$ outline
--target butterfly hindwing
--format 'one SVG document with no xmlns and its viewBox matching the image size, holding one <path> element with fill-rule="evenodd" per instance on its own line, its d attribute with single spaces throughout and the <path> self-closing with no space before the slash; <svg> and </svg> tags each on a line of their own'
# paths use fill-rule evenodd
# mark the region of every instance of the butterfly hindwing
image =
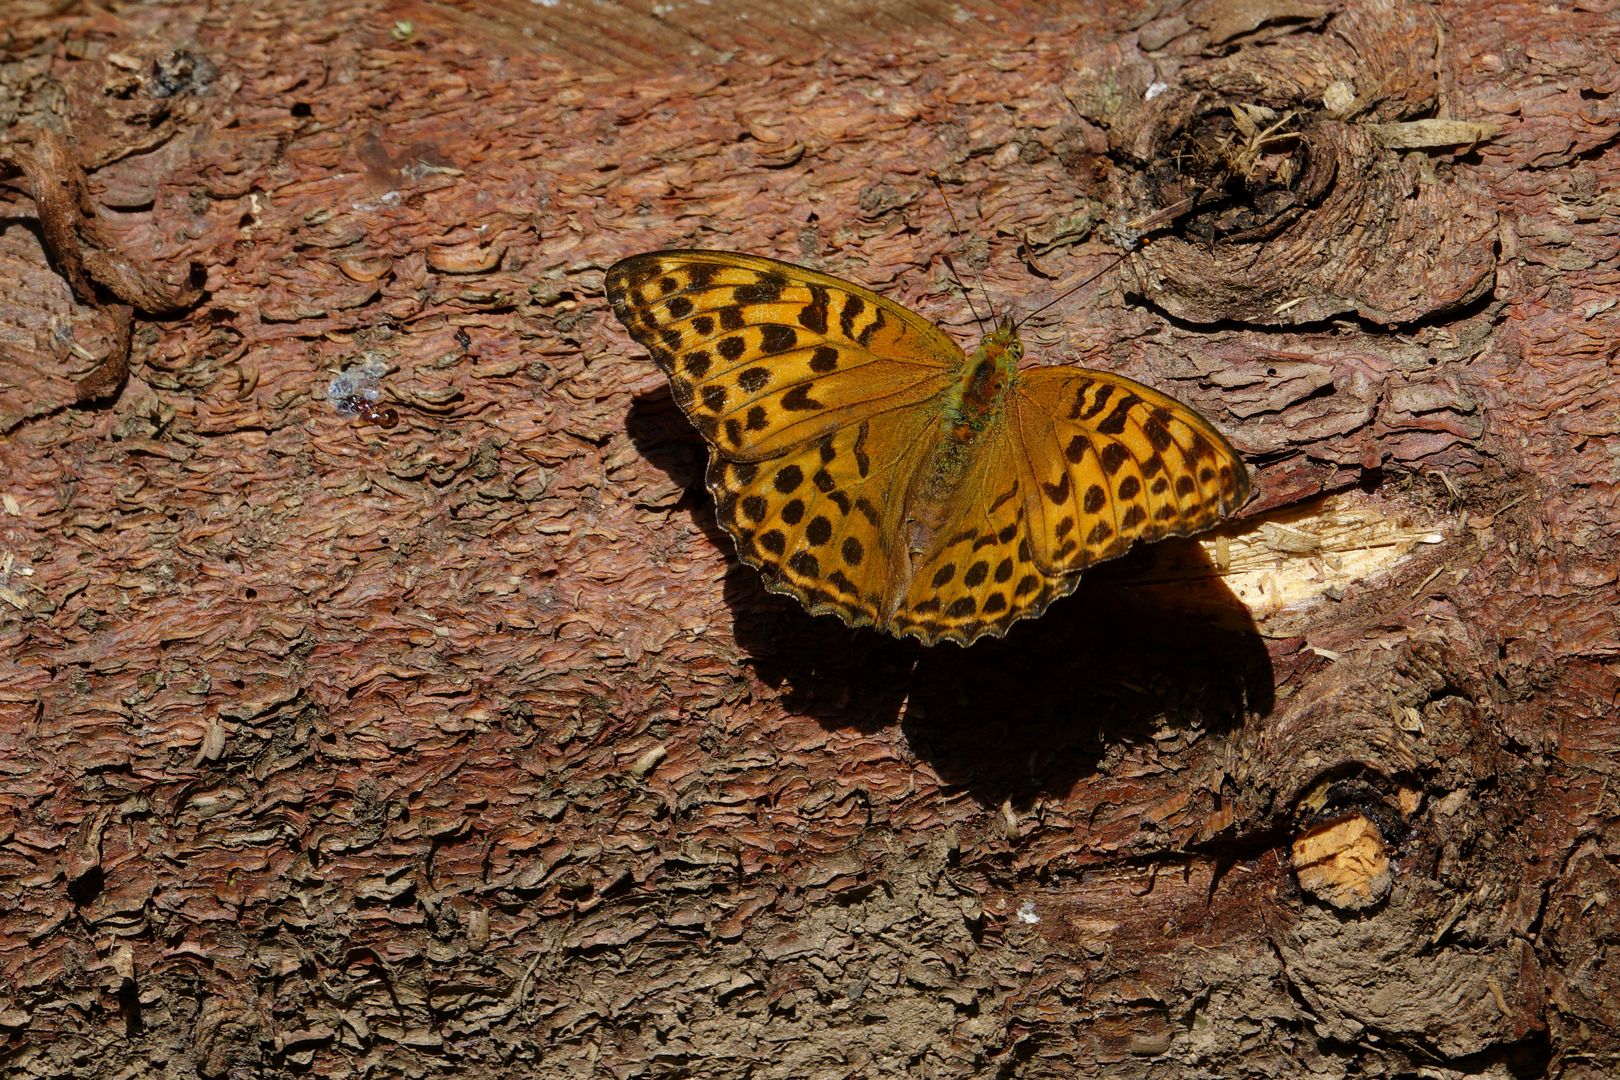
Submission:
<svg viewBox="0 0 1620 1080">
<path fill-rule="evenodd" d="M 898 517 L 910 479 L 933 448 L 937 428 L 927 411 L 914 408 L 882 411 L 830 432 L 809 444 L 763 461 L 733 461 L 716 452 L 709 467 L 708 485 L 716 501 L 718 520 L 736 540 L 741 558 L 760 569 L 768 589 L 796 596 L 813 613 L 832 612 L 853 625 L 888 627 L 893 595 L 904 586 L 906 557 L 898 542 Z"/>
<path fill-rule="evenodd" d="M 1074 583 L 1042 569 L 1035 561 L 1027 480 L 1017 460 L 1020 449 L 1005 427 L 990 433 L 962 480 L 958 497 L 917 557 L 906 593 L 894 616 L 894 632 L 913 635 L 926 643 L 944 639 L 966 644 L 984 635 L 1001 636 L 1018 619 L 1039 615 L 1055 597 L 1073 590 Z"/>
</svg>

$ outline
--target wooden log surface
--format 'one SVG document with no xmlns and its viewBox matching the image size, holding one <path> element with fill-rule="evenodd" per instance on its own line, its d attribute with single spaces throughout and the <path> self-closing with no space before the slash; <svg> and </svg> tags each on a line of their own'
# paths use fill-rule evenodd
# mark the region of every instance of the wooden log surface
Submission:
<svg viewBox="0 0 1620 1080">
<path fill-rule="evenodd" d="M 1620 1066 L 1616 757 L 1620 736 L 1620 11 L 1611 2 L 1055 5 L 463 4 L 209 5 L 104 9 L 18 4 L 0 35 L 0 978 L 0 1059 L 9 1075 L 962 1076 L 1605 1076 Z M 1105 270 L 1026 326 L 1032 360 L 1105 367 L 1164 389 L 1213 420 L 1253 466 L 1255 497 L 1235 522 L 1200 541 L 1166 541 L 1101 568 L 1042 618 L 966 650 L 896 641 L 807 614 L 740 564 L 701 483 L 706 451 L 652 363 L 608 315 L 602 271 L 622 256 L 669 246 L 727 247 L 809 264 L 892 295 L 971 346 L 974 320 L 945 255 L 1003 312 L 1028 313 Z"/>
</svg>

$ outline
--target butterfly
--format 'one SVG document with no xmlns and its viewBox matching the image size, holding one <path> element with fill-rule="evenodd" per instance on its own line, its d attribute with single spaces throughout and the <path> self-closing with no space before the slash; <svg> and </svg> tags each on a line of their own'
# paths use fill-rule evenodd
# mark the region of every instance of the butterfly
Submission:
<svg viewBox="0 0 1620 1080">
<path fill-rule="evenodd" d="M 1018 367 L 1025 348 L 1014 324 L 1001 320 L 970 355 L 929 320 L 855 283 L 774 259 L 722 251 L 664 250 L 626 257 L 607 270 L 606 291 L 615 315 L 667 375 L 676 401 L 710 446 L 707 486 L 742 559 L 762 571 L 767 589 L 797 597 L 809 611 L 933 644 L 945 639 L 965 645 L 1044 612 L 1053 600 L 1074 590 L 1085 567 L 1123 554 L 1133 543 L 1205 530 L 1246 502 L 1250 478 L 1240 456 L 1216 429 L 1187 405 L 1117 374 L 1070 366 Z"/>
</svg>

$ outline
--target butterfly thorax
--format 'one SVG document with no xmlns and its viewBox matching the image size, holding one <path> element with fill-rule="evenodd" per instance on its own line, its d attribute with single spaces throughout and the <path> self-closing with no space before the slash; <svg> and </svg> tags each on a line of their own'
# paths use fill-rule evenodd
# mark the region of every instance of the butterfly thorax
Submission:
<svg viewBox="0 0 1620 1080">
<path fill-rule="evenodd" d="M 993 423 L 1002 411 L 1005 399 L 1014 379 L 1024 347 L 1011 323 L 1003 323 L 983 339 L 979 346 L 967 359 L 958 382 L 953 389 L 953 400 L 947 414 L 952 425 L 949 435 L 956 441 L 970 443 Z"/>
<path fill-rule="evenodd" d="M 910 521 L 910 545 L 913 551 L 925 549 L 956 494 L 978 443 L 1003 415 L 1023 351 L 1023 343 L 1010 322 L 1004 322 L 984 338 L 979 345 L 963 362 L 957 379 L 947 392 L 941 415 L 941 436 L 929 467 L 920 474 L 907 508 Z"/>
</svg>

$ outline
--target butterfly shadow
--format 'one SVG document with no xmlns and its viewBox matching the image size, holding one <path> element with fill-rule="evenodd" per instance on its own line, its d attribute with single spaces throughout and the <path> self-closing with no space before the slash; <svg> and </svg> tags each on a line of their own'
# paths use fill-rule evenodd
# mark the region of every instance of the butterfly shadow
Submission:
<svg viewBox="0 0 1620 1080">
<path fill-rule="evenodd" d="M 912 752 L 932 766 L 945 784 L 963 789 L 987 806 L 1027 804 L 1040 794 L 1064 796 L 1118 744 L 1151 742 L 1168 727 L 1216 733 L 1241 723 L 1247 711 L 1266 715 L 1274 705 L 1271 659 L 1246 607 L 1227 588 L 1201 547 L 1192 541 L 1168 540 L 1088 572 L 1076 593 L 1055 603 L 1041 618 L 1017 623 L 1003 640 L 985 639 L 964 650 L 947 642 L 931 647 L 847 627 L 832 617 L 810 618 L 796 602 L 767 593 L 750 567 L 737 567 L 726 582 L 739 642 L 751 654 L 761 679 L 782 690 L 787 707 L 807 713 L 829 728 L 879 729 L 898 720 Z"/>
<path fill-rule="evenodd" d="M 666 474 L 672 482 L 694 494 L 701 494 L 708 453 L 705 446 L 674 400 L 667 386 L 661 385 L 656 389 L 633 397 L 625 419 L 626 431 L 637 450 L 647 461 Z M 712 528 L 716 535 L 723 535 L 710 512 L 706 528 Z"/>
<path fill-rule="evenodd" d="M 1174 538 L 1137 550 L 1088 572 L 1075 593 L 1058 601 L 1040 618 L 1016 623 L 1005 639 L 984 639 L 965 650 L 947 642 L 932 647 L 849 626 L 831 616 L 811 617 L 796 600 L 766 591 L 758 571 L 733 558 L 722 585 L 738 642 L 763 682 L 781 691 L 785 705 L 833 729 L 878 731 L 898 721 L 912 751 L 932 766 L 944 782 L 991 806 L 1026 803 L 1041 794 L 1065 795 L 1119 744 L 1150 741 L 1166 724 L 1217 732 L 1240 722 L 1246 710 L 1264 715 L 1273 706 L 1273 671 L 1265 645 L 1246 608 L 1227 588 L 1201 546 Z M 663 387 L 634 398 L 625 423 L 633 442 L 646 459 L 686 491 L 693 522 L 711 543 L 730 554 L 735 545 L 718 524 L 702 482 L 708 450 Z"/>
<path fill-rule="evenodd" d="M 677 504 L 688 511 L 692 522 L 710 544 L 732 556 L 732 572 L 739 565 L 734 557 L 735 543 L 716 520 L 712 501 L 704 483 L 709 451 L 664 385 L 657 389 L 633 398 L 626 417 L 626 430 L 639 453 L 685 492 Z"/>
</svg>

